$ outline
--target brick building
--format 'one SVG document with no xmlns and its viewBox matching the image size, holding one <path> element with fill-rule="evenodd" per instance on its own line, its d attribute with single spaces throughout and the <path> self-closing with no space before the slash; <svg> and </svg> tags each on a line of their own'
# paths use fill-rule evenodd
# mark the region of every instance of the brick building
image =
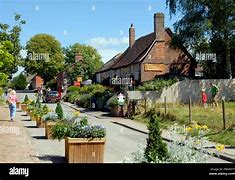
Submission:
<svg viewBox="0 0 235 180">
<path fill-rule="evenodd" d="M 140 83 L 142 82 L 151 80 L 160 75 L 169 74 L 183 76 L 195 76 L 195 68 L 196 64 L 194 59 L 185 48 L 174 48 L 170 47 L 170 43 L 173 36 L 172 31 L 168 28 L 164 27 L 164 13 L 155 13 L 154 16 L 154 32 L 151 33 L 136 40 L 135 37 L 135 29 L 133 23 L 129 29 L 129 46 L 124 53 L 118 54 L 106 63 L 96 74 L 96 81 L 100 83 L 106 80 L 117 76 L 120 77 L 131 77 L 135 81 Z"/>
<path fill-rule="evenodd" d="M 34 76 L 31 82 L 31 85 L 32 89 L 36 89 L 42 87 L 44 83 L 44 81 L 41 77 L 36 75 L 37 76 Z"/>
</svg>

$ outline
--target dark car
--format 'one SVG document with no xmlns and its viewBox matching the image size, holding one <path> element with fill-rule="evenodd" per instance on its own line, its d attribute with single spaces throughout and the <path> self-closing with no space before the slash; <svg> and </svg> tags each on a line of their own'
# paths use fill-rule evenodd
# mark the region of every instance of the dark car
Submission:
<svg viewBox="0 0 235 180">
<path fill-rule="evenodd" d="M 59 91 L 47 91 L 45 96 L 44 97 L 44 101 L 45 103 L 50 102 L 60 102 L 61 98 L 58 92 Z"/>
</svg>

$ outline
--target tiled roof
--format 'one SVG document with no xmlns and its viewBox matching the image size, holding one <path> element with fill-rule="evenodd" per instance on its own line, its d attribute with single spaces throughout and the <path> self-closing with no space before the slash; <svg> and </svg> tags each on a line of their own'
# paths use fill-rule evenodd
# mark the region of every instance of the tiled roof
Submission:
<svg viewBox="0 0 235 180">
<path fill-rule="evenodd" d="M 112 66 L 113 65 L 118 61 L 120 57 L 123 53 L 119 53 L 116 55 L 110 60 L 104 64 L 102 68 L 97 71 L 98 72 L 102 72 L 110 69 Z"/>
<path fill-rule="evenodd" d="M 136 40 L 134 44 L 131 48 L 129 46 L 123 54 L 119 54 L 117 55 L 105 64 L 104 65 L 98 72 L 102 72 L 113 69 L 117 69 L 123 67 L 142 61 L 152 47 L 157 41 L 155 40 L 155 36 L 154 32 L 153 32 Z M 168 35 L 172 37 L 173 35 L 172 31 L 168 28 L 165 29 L 165 30 L 168 34 Z M 188 56 L 189 54 L 190 59 L 193 57 L 188 53 L 186 49 L 182 48 L 181 48 Z"/>
<path fill-rule="evenodd" d="M 154 33 L 151 33 L 136 40 L 134 44 L 131 48 L 129 46 L 127 49 L 124 53 L 123 56 L 120 57 L 119 61 L 114 64 L 111 68 L 111 69 L 115 69 L 121 67 L 129 65 L 139 61 L 146 53 L 147 52 L 149 48 L 152 44 L 155 39 L 155 37 Z"/>
</svg>

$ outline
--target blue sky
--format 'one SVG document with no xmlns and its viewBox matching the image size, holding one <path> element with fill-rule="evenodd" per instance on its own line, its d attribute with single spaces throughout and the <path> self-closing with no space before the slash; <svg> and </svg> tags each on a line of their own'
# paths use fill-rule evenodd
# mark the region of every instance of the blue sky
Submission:
<svg viewBox="0 0 235 180">
<path fill-rule="evenodd" d="M 153 16 L 155 12 L 161 12 L 165 13 L 165 26 L 172 28 L 173 23 L 177 20 L 177 16 L 170 19 L 168 8 L 167 10 L 165 0 L 0 0 L 0 21 L 14 26 L 14 12 L 21 14 L 23 19 L 26 20 L 26 25 L 24 25 L 21 35 L 21 44 L 25 45 L 28 40 L 34 35 L 40 33 L 46 33 L 54 36 L 60 42 L 63 47 L 77 42 L 94 46 L 102 56 L 102 60 L 105 62 L 118 53 L 124 51 L 128 46 L 128 30 L 132 22 L 136 29 L 136 39 L 153 31 Z"/>
</svg>

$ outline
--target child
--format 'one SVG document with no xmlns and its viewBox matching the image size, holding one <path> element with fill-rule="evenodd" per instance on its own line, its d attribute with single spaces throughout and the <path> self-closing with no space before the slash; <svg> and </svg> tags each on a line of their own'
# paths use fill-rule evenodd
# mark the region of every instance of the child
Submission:
<svg viewBox="0 0 235 180">
<path fill-rule="evenodd" d="M 207 96 L 205 92 L 205 89 L 202 89 L 202 103 L 205 108 L 207 107 Z"/>
</svg>

